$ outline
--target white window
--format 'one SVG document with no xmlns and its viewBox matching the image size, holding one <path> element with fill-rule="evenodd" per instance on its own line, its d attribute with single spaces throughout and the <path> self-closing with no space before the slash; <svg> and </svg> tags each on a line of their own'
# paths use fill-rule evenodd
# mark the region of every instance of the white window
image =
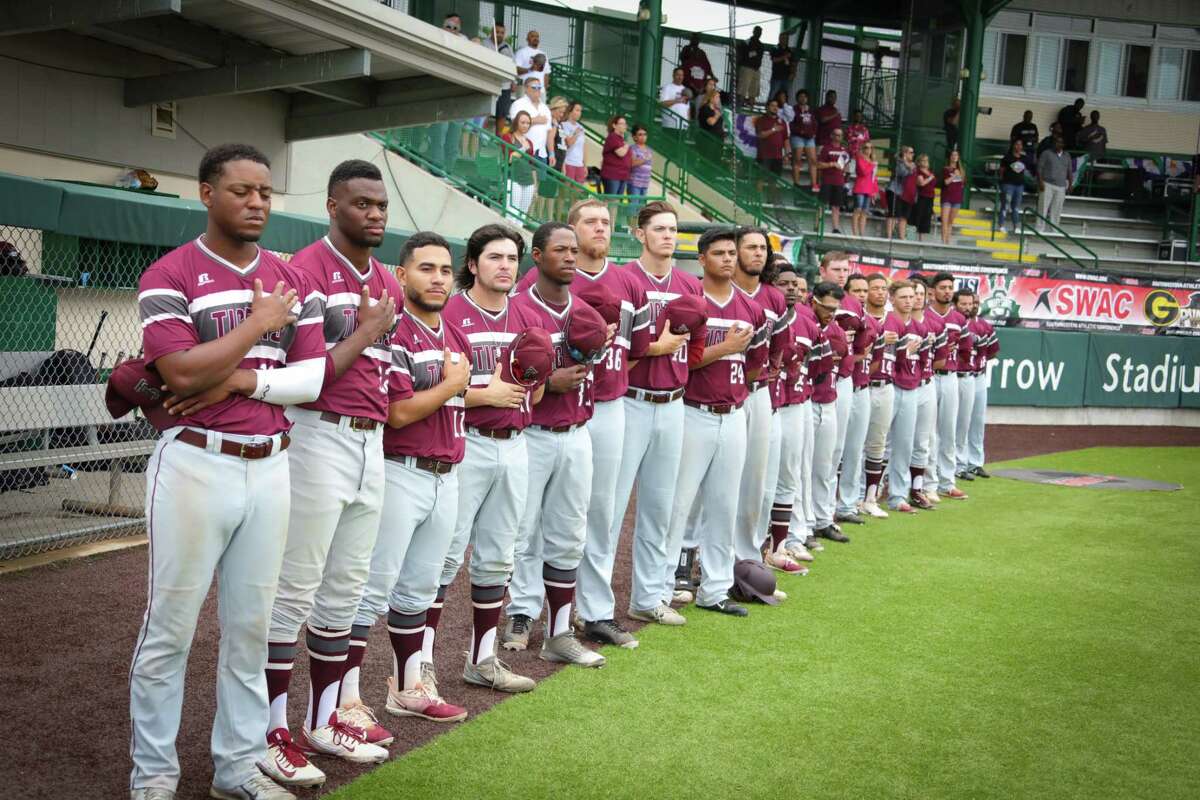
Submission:
<svg viewBox="0 0 1200 800">
<path fill-rule="evenodd" d="M 984 39 L 984 47 L 983 70 L 986 75 L 986 82 L 997 85 L 1020 87 L 1024 85 L 1024 76 L 1028 35 L 1003 32 L 986 32 Z"/>
<path fill-rule="evenodd" d="M 1099 95 L 1118 97 L 1146 98 L 1148 94 L 1148 86 L 1151 46 L 1107 41 L 1100 41 L 1098 55 L 1096 77 L 1096 91 Z"/>
<path fill-rule="evenodd" d="M 1155 86 L 1153 96 L 1154 100 L 1173 101 L 1200 102 L 1200 50 L 1192 50 L 1176 47 L 1162 47 L 1157 50 L 1155 65 Z"/>
</svg>

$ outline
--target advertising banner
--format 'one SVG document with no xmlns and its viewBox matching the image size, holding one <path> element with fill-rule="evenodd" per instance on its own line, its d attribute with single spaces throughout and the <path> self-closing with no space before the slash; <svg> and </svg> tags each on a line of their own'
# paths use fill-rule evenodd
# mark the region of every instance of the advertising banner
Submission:
<svg viewBox="0 0 1200 800">
<path fill-rule="evenodd" d="M 1015 328 L 998 330 L 1001 348 L 997 358 L 989 363 L 989 404 L 1049 407 L 1078 407 L 1084 405 L 1089 335 L 1085 333 L 1052 333 Z"/>
</svg>

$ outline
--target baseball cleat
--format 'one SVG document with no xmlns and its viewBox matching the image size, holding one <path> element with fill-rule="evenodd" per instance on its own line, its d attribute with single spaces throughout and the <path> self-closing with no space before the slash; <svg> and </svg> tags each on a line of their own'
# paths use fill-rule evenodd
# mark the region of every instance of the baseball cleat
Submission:
<svg viewBox="0 0 1200 800">
<path fill-rule="evenodd" d="M 508 693 L 522 693 L 532 691 L 536 686 L 536 682 L 532 679 L 515 673 L 494 655 L 484 659 L 478 664 L 472 664 L 468 653 L 463 675 L 464 682 Z"/>
<path fill-rule="evenodd" d="M 930 489 L 924 489 L 923 493 L 926 499 L 935 504 L 940 503 L 942 499 L 936 490 Z"/>
<path fill-rule="evenodd" d="M 862 525 L 866 522 L 856 513 L 850 513 L 840 513 L 835 515 L 835 521 L 840 522 L 844 522 L 849 524 Z"/>
<path fill-rule="evenodd" d="M 389 753 L 385 748 L 366 742 L 364 730 L 350 725 L 338 717 L 335 711 L 330 723 L 310 731 L 301 730 L 298 744 L 302 750 L 309 754 L 327 755 L 337 757 L 356 764 L 368 764 L 379 763 L 387 759 Z"/>
<path fill-rule="evenodd" d="M 990 473 L 989 473 L 981 466 L 977 466 L 970 469 L 969 472 L 975 476 L 981 478 L 987 479 L 991 477 Z"/>
<path fill-rule="evenodd" d="M 295 795 L 280 786 L 264 775 L 255 775 L 240 785 L 232 788 L 221 788 L 214 785 L 210 787 L 209 796 L 221 800 L 295 800 Z"/>
<path fill-rule="evenodd" d="M 131 800 L 175 800 L 176 793 L 161 787 L 153 787 L 149 788 L 141 788 L 131 790 L 130 795 Z"/>
<path fill-rule="evenodd" d="M 501 647 L 506 650 L 517 651 L 525 650 L 528 646 L 529 635 L 532 624 L 532 619 L 526 615 L 514 614 L 507 619 L 501 639 Z"/>
<path fill-rule="evenodd" d="M 691 590 L 677 589 L 673 591 L 671 606 L 685 606 L 693 602 L 694 598 L 694 594 Z"/>
<path fill-rule="evenodd" d="M 915 514 L 916 510 L 906 502 L 901 501 L 898 505 L 892 506 L 892 510 L 901 513 Z"/>
<path fill-rule="evenodd" d="M 605 657 L 583 646 L 576 637 L 572 629 L 567 632 L 545 639 L 539 657 L 549 662 L 574 664 L 584 667 L 602 667 L 606 662 Z"/>
<path fill-rule="evenodd" d="M 965 471 L 961 471 L 956 473 L 956 478 L 960 480 L 972 481 L 975 480 L 975 476 L 969 472 Z"/>
<path fill-rule="evenodd" d="M 436 696 L 438 696 L 438 686 L 436 670 L 433 662 L 422 662 L 420 666 L 420 676 L 419 680 L 421 684 L 426 687 Z"/>
<path fill-rule="evenodd" d="M 386 706 L 387 712 L 395 716 L 412 716 L 435 722 L 456 722 L 467 718 L 467 709 L 443 701 L 439 696 L 420 684 L 411 689 L 397 690 L 395 678 L 388 677 L 388 696 Z"/>
<path fill-rule="evenodd" d="M 820 541 L 816 536 L 810 533 L 806 538 L 803 545 L 811 552 L 823 552 L 824 550 L 823 544 Z"/>
<path fill-rule="evenodd" d="M 964 500 L 968 498 L 968 495 L 955 487 L 945 492 L 945 497 L 955 499 Z"/>
<path fill-rule="evenodd" d="M 360 702 L 337 709 L 338 718 L 350 725 L 363 731 L 365 741 L 374 745 L 385 747 L 394 741 L 394 735 L 380 724 L 376 715 L 371 707 Z"/>
<path fill-rule="evenodd" d="M 266 758 L 258 761 L 257 765 L 262 772 L 278 784 L 291 786 L 310 787 L 321 786 L 327 778 L 320 769 L 310 762 L 299 747 L 293 741 L 288 730 L 284 728 L 277 728 L 267 735 L 268 748 Z"/>
<path fill-rule="evenodd" d="M 815 536 L 837 542 L 844 543 L 849 543 L 850 539 L 838 529 L 831 525 L 824 528 L 819 529 L 815 532 Z"/>
<path fill-rule="evenodd" d="M 794 561 L 799 562 L 812 562 L 814 559 L 810 551 L 803 545 L 797 542 L 784 542 L 781 546 L 782 552 Z"/>
<path fill-rule="evenodd" d="M 745 607 L 730 600 L 722 600 L 717 603 L 712 605 L 703 605 L 697 604 L 697 608 L 722 614 L 737 617 L 745 617 L 749 615 L 749 611 Z"/>
<path fill-rule="evenodd" d="M 768 553 L 764 559 L 764 563 L 771 568 L 779 572 L 792 575 L 806 575 L 808 571 L 807 567 L 794 560 L 781 550 L 781 552 L 775 553 Z"/>
<path fill-rule="evenodd" d="M 888 516 L 887 512 L 883 511 L 876 502 L 865 502 L 863 505 L 863 511 L 872 517 L 882 519 L 887 518 Z"/>
<path fill-rule="evenodd" d="M 662 603 L 654 609 L 638 610 L 631 607 L 628 610 L 628 616 L 634 620 L 671 626 L 680 626 L 686 624 L 686 618 L 666 604 Z"/>
<path fill-rule="evenodd" d="M 638 640 L 630 633 L 624 629 L 613 619 L 584 623 L 584 636 L 591 641 L 601 644 L 615 645 L 627 649 L 636 649 L 639 644 Z"/>
<path fill-rule="evenodd" d="M 934 505 L 920 492 L 910 492 L 909 504 L 913 507 L 924 510 L 934 510 Z"/>
</svg>

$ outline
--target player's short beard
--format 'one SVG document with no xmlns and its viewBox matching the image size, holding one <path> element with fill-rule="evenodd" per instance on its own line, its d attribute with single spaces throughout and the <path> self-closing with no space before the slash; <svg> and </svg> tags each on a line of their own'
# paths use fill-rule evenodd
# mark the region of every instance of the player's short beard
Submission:
<svg viewBox="0 0 1200 800">
<path fill-rule="evenodd" d="M 439 313 L 444 307 L 445 301 L 434 304 L 423 299 L 420 294 L 406 288 L 405 293 L 406 300 L 421 310 L 428 313 Z"/>
<path fill-rule="evenodd" d="M 579 242 L 580 251 L 586 258 L 596 261 L 601 261 L 607 258 L 611 246 L 607 243 L 601 246 L 589 243 Z"/>
<path fill-rule="evenodd" d="M 739 259 L 737 263 L 737 269 L 752 277 L 760 277 L 765 269 L 765 263 L 756 268 L 751 265 L 746 265 Z"/>
</svg>

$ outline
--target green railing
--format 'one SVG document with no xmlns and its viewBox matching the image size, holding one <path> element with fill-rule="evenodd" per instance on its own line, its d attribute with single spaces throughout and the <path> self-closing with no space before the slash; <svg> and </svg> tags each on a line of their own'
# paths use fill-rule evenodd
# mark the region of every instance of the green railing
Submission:
<svg viewBox="0 0 1200 800">
<path fill-rule="evenodd" d="M 496 135 L 470 122 L 460 122 L 408 127 L 376 132 L 371 135 L 387 148 L 442 179 L 488 207 L 530 231 L 546 221 L 565 220 L 571 205 L 584 198 L 596 198 L 608 204 L 614 221 L 614 257 L 636 257 L 640 252 L 629 230 L 642 204 L 665 196 L 606 195 L 573 180 L 558 170 L 541 163 L 522 152 L 515 151 Z"/>
<path fill-rule="evenodd" d="M 654 173 L 667 189 L 715 220 L 743 222 L 769 226 L 782 232 L 823 231 L 823 216 L 814 194 L 770 172 L 727 142 L 716 140 L 691 125 L 679 128 L 662 125 L 663 115 L 672 116 L 672 111 L 658 108 L 656 99 L 649 106 L 655 108 L 654 119 L 645 122 L 648 132 L 648 144 L 658 157 Z M 618 78 L 555 63 L 555 91 L 583 102 L 585 120 L 599 124 L 606 123 L 610 117 L 621 113 L 634 122 L 638 99 L 635 87 Z M 599 133 L 593 131 L 593 139 L 603 140 Z M 720 209 L 724 202 L 733 208 Z"/>
<path fill-rule="evenodd" d="M 1031 233 L 1054 248 L 1066 258 L 1073 262 L 1083 271 L 1089 269 L 1075 256 L 1068 252 L 1058 243 L 1047 236 L 1035 226 L 1029 225 L 1028 220 L 1032 218 L 1048 225 L 1070 242 L 1085 251 L 1090 256 L 1092 263 L 1090 269 L 1096 271 L 1100 271 L 1098 255 L 1079 240 L 1072 236 L 1060 227 L 1033 209 L 1027 207 L 1021 210 L 1019 217 L 1021 224 L 1018 247 L 1018 263 L 1023 263 L 1023 258 L 1027 233 Z"/>
</svg>

